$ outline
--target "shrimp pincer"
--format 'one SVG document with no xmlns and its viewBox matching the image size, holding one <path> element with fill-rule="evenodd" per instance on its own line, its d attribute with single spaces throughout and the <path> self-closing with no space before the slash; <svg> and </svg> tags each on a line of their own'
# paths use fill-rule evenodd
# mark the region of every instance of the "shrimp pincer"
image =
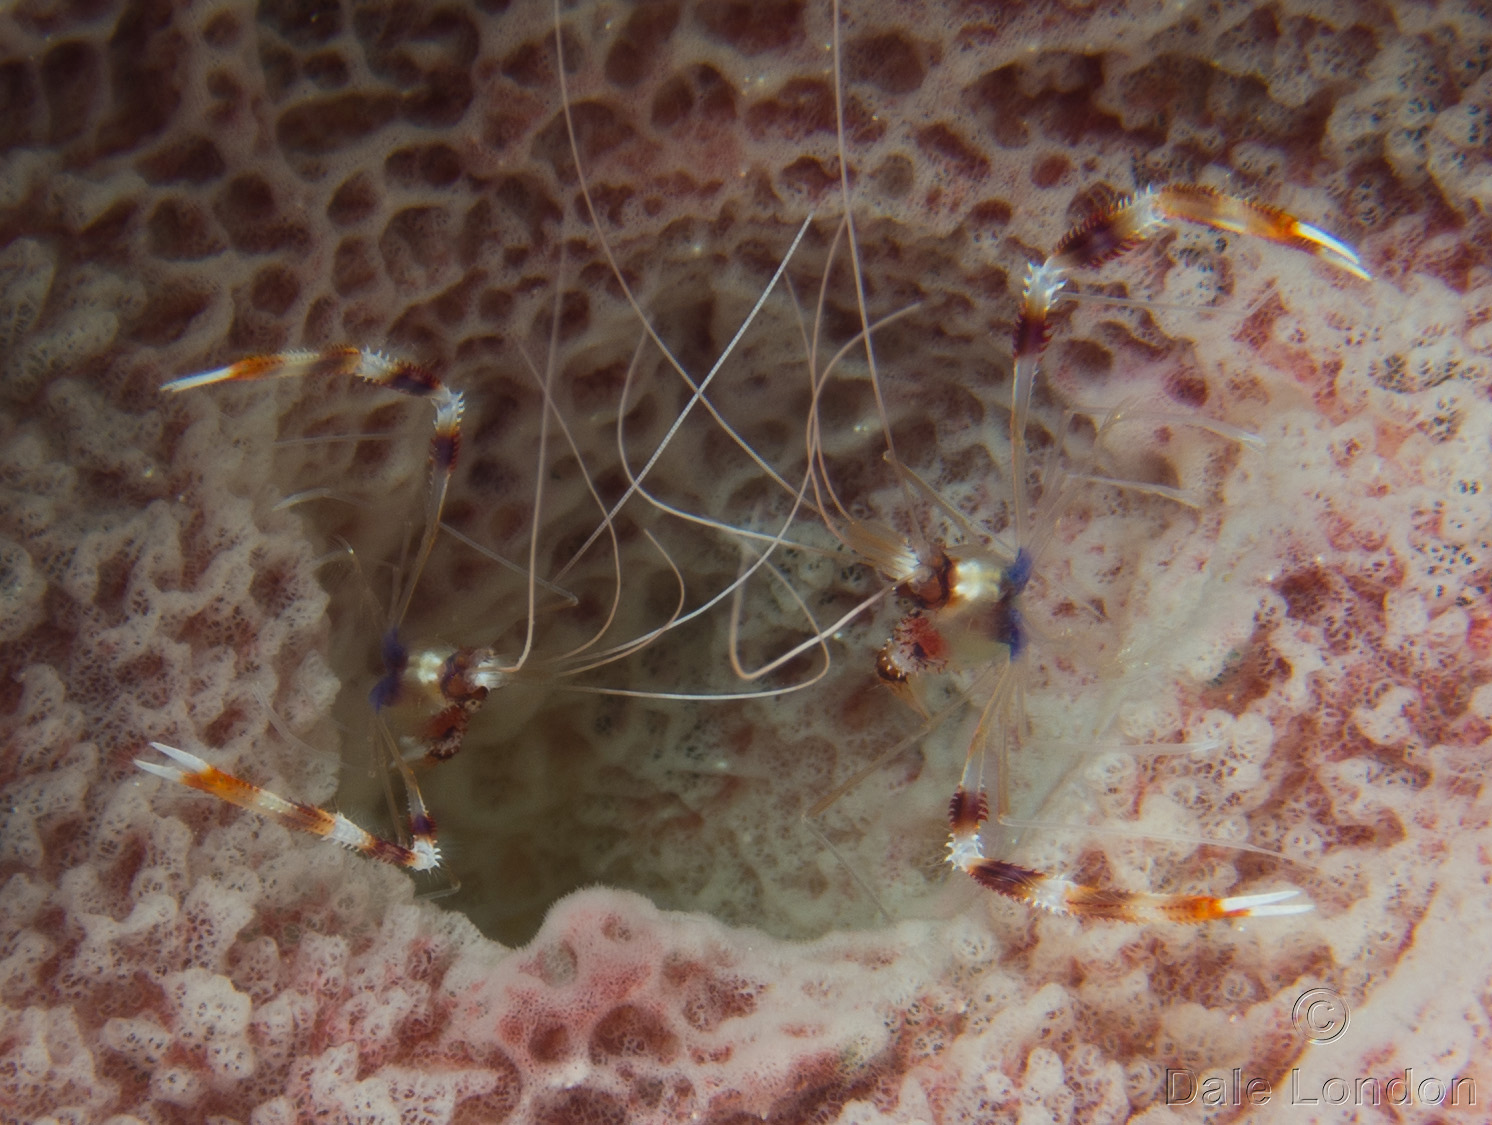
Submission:
<svg viewBox="0 0 1492 1125">
<path fill-rule="evenodd" d="M 416 787 L 409 789 L 408 829 L 413 843 L 408 846 L 373 835 L 341 814 L 286 799 L 225 772 L 188 752 L 157 741 L 149 745 L 176 764 L 167 765 L 136 759 L 134 764 L 143 771 L 268 817 L 292 829 L 307 832 L 377 860 L 414 871 L 431 871 L 439 865 L 441 859 L 435 836 L 435 826 Z"/>
</svg>

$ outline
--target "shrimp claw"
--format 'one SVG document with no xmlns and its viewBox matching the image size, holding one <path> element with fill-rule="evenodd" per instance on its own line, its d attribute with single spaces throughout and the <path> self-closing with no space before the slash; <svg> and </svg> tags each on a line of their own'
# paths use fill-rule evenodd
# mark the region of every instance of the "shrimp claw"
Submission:
<svg viewBox="0 0 1492 1125">
<path fill-rule="evenodd" d="M 273 819 L 288 827 L 313 834 L 385 863 L 415 871 L 431 871 L 440 865 L 440 853 L 435 838 L 435 826 L 416 787 L 409 787 L 409 829 L 413 844 L 406 846 L 368 833 L 342 814 L 288 800 L 220 770 L 191 753 L 160 742 L 150 742 L 151 747 L 176 763 L 170 766 L 135 758 L 134 764 L 142 770 Z"/>
<path fill-rule="evenodd" d="M 1300 892 L 1289 890 L 1230 897 L 1190 894 L 1158 894 L 1099 888 L 984 856 L 979 834 L 988 813 L 988 802 L 983 790 L 973 797 L 961 786 L 950 802 L 949 862 L 987 889 L 1027 905 L 1056 914 L 1130 922 L 1171 922 L 1194 923 L 1234 918 L 1293 915 L 1312 911 L 1310 902 L 1287 903 Z"/>
</svg>

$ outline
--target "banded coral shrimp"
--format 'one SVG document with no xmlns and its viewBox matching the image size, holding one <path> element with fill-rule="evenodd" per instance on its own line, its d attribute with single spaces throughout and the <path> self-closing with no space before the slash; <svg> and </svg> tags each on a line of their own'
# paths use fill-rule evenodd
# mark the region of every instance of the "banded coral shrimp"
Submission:
<svg viewBox="0 0 1492 1125">
<path fill-rule="evenodd" d="M 168 384 L 169 391 L 198 391 L 213 384 L 281 377 L 357 379 L 434 405 L 435 424 L 428 451 L 430 475 L 414 537 L 405 545 L 384 600 L 390 609 L 362 615 L 383 622 L 378 668 L 368 668 L 371 737 L 387 768 L 372 771 L 385 778 L 395 771 L 406 796 L 402 835 L 370 833 L 348 817 L 282 797 L 218 770 L 196 754 L 159 742 L 152 745 L 175 764 L 136 763 L 147 770 L 398 867 L 457 882 L 452 903 L 502 933 L 504 919 L 540 910 L 554 897 L 553 876 L 576 878 L 535 840 L 531 825 L 555 810 L 542 808 L 511 816 L 498 832 L 491 824 L 500 814 L 455 815 L 458 849 L 453 870 L 436 842 L 437 809 L 470 809 L 473 786 L 502 806 L 502 786 L 543 789 L 545 776 L 563 777 L 576 756 L 573 749 L 549 739 L 547 764 L 488 768 L 468 764 L 515 740 L 535 718 L 549 689 L 558 686 L 600 697 L 596 735 L 608 735 L 623 721 L 605 699 L 678 700 L 769 697 L 808 686 L 822 673 L 803 673 L 785 688 L 692 691 L 676 659 L 644 651 L 729 600 L 732 590 L 766 562 L 766 552 L 739 572 L 686 581 L 655 531 L 631 521 L 627 492 L 603 500 L 575 441 L 576 426 L 560 417 L 551 389 L 559 314 L 548 316 L 550 364 L 543 374 L 531 366 L 532 383 L 554 417 L 552 439 L 541 423 L 534 465 L 531 505 L 511 505 L 504 518 L 520 534 L 509 559 L 479 547 L 473 537 L 446 525 L 448 488 L 461 442 L 462 397 L 427 369 L 352 347 L 250 359 Z M 480 603 L 455 599 L 469 614 L 477 603 L 485 609 L 479 622 L 441 620 L 439 597 L 428 610 L 420 579 L 439 561 L 441 581 L 466 590 L 473 566 L 508 576 L 505 586 L 483 578 Z M 342 545 L 328 561 L 351 563 L 357 599 L 370 603 L 368 553 Z M 545 503 L 557 483 L 590 500 L 589 523 L 570 507 L 553 520 Z M 633 681 L 614 672 L 635 653 L 647 656 L 642 683 L 668 676 L 666 689 L 616 686 Z M 786 615 L 803 614 L 809 636 L 796 651 L 824 648 L 805 605 L 789 589 Z M 361 507 L 344 489 L 310 489 L 290 499 Z M 436 770 L 422 787 L 410 764 L 431 765 L 454 757 L 467 745 L 449 781 Z M 625 581 L 638 585 L 638 573 L 652 579 L 632 605 L 623 606 Z M 537 891 L 524 885 L 524 870 L 546 870 L 551 880 Z M 539 577 L 541 541 L 554 560 L 551 581 Z M 562 436 L 570 454 L 561 461 L 545 453 Z M 512 859 L 513 838 L 540 853 Z M 434 633 L 441 643 L 416 649 L 414 639 Z M 602 409 L 600 429 L 606 431 L 617 411 Z M 665 426 L 654 453 L 661 456 L 671 437 Z M 357 806 L 356 788 L 343 787 L 343 797 Z M 501 840 L 487 849 L 479 843 L 496 832 Z M 641 470 L 628 470 L 625 477 L 640 485 Z M 552 782 L 560 801 L 566 786 Z M 767 284 L 775 285 L 786 258 Z"/>
<path fill-rule="evenodd" d="M 1061 827 L 1050 822 L 1012 816 L 1009 775 L 1013 755 L 1043 740 L 1027 707 L 1029 670 L 1021 663 L 1038 630 L 1028 618 L 1026 595 L 1067 512 L 1072 482 L 1149 495 L 1190 506 L 1190 494 L 1170 484 L 1128 481 L 1065 466 L 1072 410 L 1063 418 L 1047 452 L 1038 500 L 1032 505 L 1023 497 L 1028 478 L 1026 442 L 1031 393 L 1050 330 L 1047 317 L 1070 272 L 1102 265 L 1177 221 L 1251 235 L 1309 253 L 1360 279 L 1368 279 L 1354 252 L 1331 236 L 1282 212 L 1191 185 L 1172 185 L 1135 194 L 1073 228 L 1044 261 L 1030 265 L 1016 325 L 1010 412 L 1009 542 L 969 520 L 898 461 L 890 428 L 885 429 L 887 458 L 905 488 L 931 501 L 963 539 L 956 545 L 915 525 L 910 539 L 856 520 L 835 500 L 843 524 L 835 533 L 889 579 L 910 608 L 876 658 L 879 677 L 909 695 L 924 714 L 923 677 L 963 671 L 962 690 L 975 697 L 978 715 L 949 811 L 948 861 L 991 891 L 1055 913 L 1110 919 L 1186 921 L 1298 913 L 1310 904 L 1288 902 L 1295 890 L 1223 897 L 1201 894 L 1155 894 L 1094 886 L 987 855 L 983 835 L 991 814 L 1003 828 Z M 1102 648 L 1093 635 L 1107 615 L 1098 599 L 1059 593 L 1056 616 L 1077 616 L 1082 646 Z M 1228 425 L 1170 415 L 1140 416 L 1140 422 L 1167 428 L 1195 426 L 1246 443 L 1249 436 Z M 1095 451 L 1123 419 L 1117 409 L 1093 417 Z M 1194 743 L 1148 749 L 1179 753 L 1212 748 Z M 986 790 L 986 769 L 996 775 L 996 801 L 992 810 Z M 873 349 L 867 344 L 867 367 L 872 381 L 878 381 Z M 856 288 L 864 310 L 864 289 L 856 267 Z M 1077 737 L 1089 742 L 1103 733 L 1095 729 Z M 864 339 L 874 336 L 867 320 Z"/>
<path fill-rule="evenodd" d="M 247 360 L 169 383 L 168 390 L 205 394 L 213 384 L 286 377 L 291 382 L 370 384 L 372 392 L 434 408 L 434 431 L 427 445 L 428 478 L 413 500 L 378 502 L 405 514 L 391 530 L 364 516 L 381 478 L 321 484 L 314 471 L 298 470 L 295 505 L 330 512 L 329 561 L 351 565 L 342 613 L 361 622 L 352 632 L 363 683 L 349 692 L 349 724 L 371 726 L 375 779 L 396 772 L 408 799 L 406 813 L 386 794 L 396 828 L 381 835 L 367 832 L 350 818 L 276 795 L 216 769 L 194 750 L 155 744 L 175 765 L 141 760 L 145 769 L 413 872 L 440 869 L 461 886 L 452 901 L 491 931 L 514 936 L 567 888 L 616 873 L 617 834 L 590 821 L 555 835 L 553 829 L 590 816 L 567 777 L 585 745 L 620 741 L 624 722 L 633 741 L 654 736 L 666 721 L 599 703 L 533 721 L 548 689 L 558 683 L 603 696 L 674 700 L 691 695 L 676 669 L 689 662 L 644 651 L 725 601 L 739 576 L 687 581 L 672 562 L 667 530 L 639 522 L 606 452 L 619 411 L 610 391 L 635 360 L 631 333 L 600 325 L 604 300 L 565 289 L 564 253 L 584 251 L 579 239 L 551 247 L 559 280 L 530 292 L 513 322 L 531 325 L 525 337 L 499 348 L 505 370 L 488 360 L 461 375 L 480 384 L 473 406 L 428 368 L 356 347 L 294 352 Z M 287 458 L 355 443 L 379 468 L 388 434 L 354 433 L 322 416 L 293 423 Z M 508 765 L 467 765 L 531 727 L 548 753 L 507 755 Z M 405 757 L 451 758 L 463 742 L 480 748 L 462 755 L 463 770 L 433 772 L 422 788 Z M 767 289 L 740 310 L 746 327 L 776 283 L 802 232 L 763 282 Z M 624 817 L 634 795 L 593 774 L 612 806 L 600 818 Z M 454 867 L 436 846 L 434 821 L 457 823 Z M 689 819 L 660 798 L 636 820 Z M 413 433 L 422 423 L 395 407 L 393 427 Z M 649 417 L 648 395 L 630 403 L 634 424 Z M 512 450 L 532 447 L 532 464 L 515 470 Z M 395 746 L 394 712 L 412 711 Z M 636 688 L 619 667 L 637 654 Z M 537 434 L 515 431 L 510 416 L 527 417 Z M 607 680 L 576 683 L 604 666 Z M 480 706 L 500 687 L 501 707 Z M 476 544 L 502 542 L 504 557 Z M 666 424 L 659 428 L 658 451 L 669 443 Z M 573 858 L 577 838 L 590 866 Z M 576 730 L 583 711 L 595 728 Z M 334 545 L 357 534 L 355 550 Z M 516 789 L 530 800 L 503 802 Z M 568 378 L 556 393 L 560 366 Z"/>
</svg>

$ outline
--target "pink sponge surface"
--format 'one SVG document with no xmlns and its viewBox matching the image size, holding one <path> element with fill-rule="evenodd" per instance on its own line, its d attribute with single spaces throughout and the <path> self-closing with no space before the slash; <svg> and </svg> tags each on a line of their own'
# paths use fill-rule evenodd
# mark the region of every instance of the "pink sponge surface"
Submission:
<svg viewBox="0 0 1492 1125">
<path fill-rule="evenodd" d="M 0 31 L 0 1124 L 167 1123 L 1075 1122 L 1341 1119 L 1326 1083 L 1414 1074 L 1492 1097 L 1486 764 L 1492 721 L 1489 133 L 1492 25 L 1468 4 L 845 4 L 846 137 L 872 319 L 918 306 L 876 336 L 898 452 L 954 506 L 993 527 L 1006 519 L 1005 374 L 1021 271 L 1098 204 L 1147 183 L 1191 179 L 1286 207 L 1357 245 L 1376 281 L 1352 283 L 1269 247 L 1184 238 L 1098 278 L 1098 290 L 1146 304 L 1062 309 L 1030 433 L 1040 450 L 1070 404 L 1164 417 L 1100 451 L 1111 474 L 1197 490 L 1201 508 L 1095 499 L 1074 505 L 1048 577 L 1106 607 L 1089 651 L 1038 665 L 1029 711 L 1057 748 L 1011 767 L 1014 808 L 1044 824 L 1009 842 L 1020 862 L 1115 886 L 1228 894 L 1300 886 L 1315 914 L 1199 928 L 1088 925 L 1024 911 L 941 874 L 943 817 L 968 732 L 929 735 L 821 818 L 844 867 L 798 817 L 917 723 L 870 671 L 896 611 L 846 630 L 821 689 L 771 703 L 697 708 L 511 693 L 471 752 L 429 783 L 462 892 L 434 902 L 409 877 L 139 773 L 130 762 L 159 738 L 298 800 L 352 805 L 365 762 L 355 733 L 374 643 L 355 580 L 327 577 L 351 541 L 375 585 L 423 509 L 427 414 L 352 387 L 302 384 L 160 395 L 163 382 L 258 350 L 357 342 L 428 362 L 471 399 L 449 522 L 523 559 L 542 401 L 519 356 L 554 357 L 557 408 L 577 440 L 554 455 L 540 567 L 556 571 L 596 519 L 576 463 L 616 496 L 615 408 L 640 336 L 578 195 L 548 4 L 114 3 L 6 5 Z M 648 2 L 565 8 L 565 71 L 584 170 L 620 266 L 657 329 L 696 374 L 718 356 L 810 210 L 818 218 L 718 400 L 769 459 L 802 457 L 802 336 L 841 210 L 827 3 Z M 740 524 L 770 524 L 783 498 L 716 430 L 693 420 L 652 483 L 674 503 Z M 410 627 L 437 638 L 522 640 L 521 592 L 443 541 Z M 905 528 L 905 492 L 887 485 L 866 385 L 852 358 L 824 405 L 826 463 L 856 513 Z M 735 575 L 741 556 L 634 504 L 620 551 L 638 576 L 621 614 L 634 632 L 672 610 L 677 589 L 640 530 L 656 531 L 698 595 Z M 723 616 L 604 672 L 611 686 L 723 690 Z M 628 402 L 631 431 L 657 438 L 683 405 L 678 380 L 649 352 Z M 1270 1082 L 1269 1104 L 1167 1104 L 1167 1072 Z M 835 561 L 808 560 L 787 576 L 816 605 L 844 606 L 876 581 Z M 792 635 L 796 604 L 753 587 L 751 656 Z M 857 297 L 841 269 L 826 298 L 827 341 L 837 348 L 861 327 Z M 1328 1044 L 1297 1004 L 1324 988 L 1351 1020 Z M 605 616 L 609 571 L 570 575 L 582 613 Z M 1104 746 L 1206 741 L 1208 754 L 1093 753 Z M 1259 437 L 1258 449 L 1176 421 L 1190 411 Z M 1441 1112 L 1416 1085 L 1416 1121 Z"/>
</svg>

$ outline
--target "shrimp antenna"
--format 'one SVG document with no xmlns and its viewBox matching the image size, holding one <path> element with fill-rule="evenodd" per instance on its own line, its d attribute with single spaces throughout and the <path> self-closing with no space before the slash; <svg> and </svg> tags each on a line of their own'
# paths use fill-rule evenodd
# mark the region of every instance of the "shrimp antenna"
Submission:
<svg viewBox="0 0 1492 1125">
<path fill-rule="evenodd" d="M 861 323 L 868 328 L 862 333 L 870 376 L 887 450 L 891 457 L 909 512 L 914 510 L 912 490 L 901 473 L 901 462 L 897 454 L 877 365 L 865 292 L 864 279 L 852 209 L 847 147 L 845 141 L 841 21 L 841 0 L 834 0 L 832 14 L 833 31 L 832 36 L 836 129 L 844 225 L 848 240 L 852 273 Z M 919 524 L 914 530 L 919 541 L 916 545 L 919 558 L 931 553 L 931 544 Z"/>
<path fill-rule="evenodd" d="M 645 333 L 691 390 L 691 396 L 660 444 L 638 475 L 639 480 L 645 478 L 695 406 L 701 403 L 714 420 L 754 463 L 785 491 L 791 494 L 795 491 L 750 445 L 722 415 L 704 393 L 755 319 L 780 280 L 812 221 L 812 211 L 804 220 L 784 257 L 746 319 L 702 380 L 697 383 L 658 334 L 627 281 L 602 226 L 591 195 L 581 156 L 569 94 L 561 20 L 560 0 L 554 0 L 553 10 L 558 79 L 568 139 L 582 198 L 608 264 L 627 301 L 637 315 Z M 613 517 L 636 489 L 629 488 L 611 509 Z M 598 527 L 575 554 L 577 559 L 602 531 Z M 554 578 L 561 582 L 574 562 L 573 558 Z"/>
</svg>

